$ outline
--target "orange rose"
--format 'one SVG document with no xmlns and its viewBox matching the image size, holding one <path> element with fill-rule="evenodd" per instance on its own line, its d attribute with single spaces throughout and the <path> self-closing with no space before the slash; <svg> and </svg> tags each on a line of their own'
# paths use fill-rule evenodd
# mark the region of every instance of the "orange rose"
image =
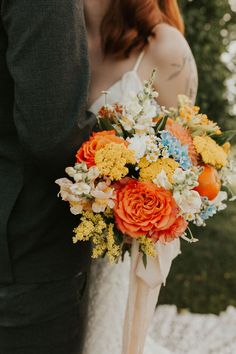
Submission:
<svg viewBox="0 0 236 354">
<path fill-rule="evenodd" d="M 85 142 L 77 152 L 76 156 L 78 164 L 79 163 L 85 162 L 86 163 L 88 167 L 94 166 L 95 164 L 94 158 L 95 156 L 95 152 L 103 148 L 108 144 L 111 143 L 124 144 L 127 146 L 128 144 L 123 138 L 117 137 L 115 131 L 111 130 L 113 131 L 105 131 L 94 133 L 93 134 L 88 141 Z"/>
<path fill-rule="evenodd" d="M 172 234 L 171 226 L 173 229 L 178 216 L 179 209 L 172 196 L 171 192 L 157 186 L 151 182 L 142 182 L 132 179 L 126 179 L 126 184 L 124 185 L 121 181 L 121 186 L 116 186 L 116 201 L 114 209 L 114 213 L 117 227 L 122 232 L 134 238 L 142 236 L 149 236 L 156 240 L 159 238 L 156 236 L 158 232 L 169 234 L 169 229 Z"/>
<path fill-rule="evenodd" d="M 179 216 L 175 221 L 168 229 L 164 230 L 153 229 L 152 232 L 151 236 L 154 241 L 160 240 L 162 242 L 168 242 L 172 241 L 177 238 L 182 236 L 187 228 L 188 226 L 188 224 L 186 220 L 181 216 Z"/>
</svg>

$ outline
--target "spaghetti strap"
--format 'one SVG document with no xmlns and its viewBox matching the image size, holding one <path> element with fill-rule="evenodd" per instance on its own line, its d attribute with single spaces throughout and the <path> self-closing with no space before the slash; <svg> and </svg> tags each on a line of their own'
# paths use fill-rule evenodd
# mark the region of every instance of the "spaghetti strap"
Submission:
<svg viewBox="0 0 236 354">
<path fill-rule="evenodd" d="M 137 72 L 137 70 L 138 70 L 144 56 L 145 52 L 144 49 L 139 55 L 137 60 L 133 69 L 133 71 Z"/>
</svg>

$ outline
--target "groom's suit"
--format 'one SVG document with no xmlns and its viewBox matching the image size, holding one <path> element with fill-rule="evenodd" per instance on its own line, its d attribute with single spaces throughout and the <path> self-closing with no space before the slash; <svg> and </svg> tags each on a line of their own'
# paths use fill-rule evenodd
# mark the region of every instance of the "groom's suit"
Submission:
<svg viewBox="0 0 236 354">
<path fill-rule="evenodd" d="M 56 178 L 63 176 L 65 166 L 74 162 L 74 154 L 80 145 L 90 134 L 95 124 L 95 117 L 86 115 L 85 111 L 89 76 L 87 50 L 82 4 L 82 0 L 0 0 L 1 11 L 0 16 L 0 353 L 45 354 L 74 354 L 78 343 L 77 335 L 80 330 L 80 310 L 85 284 L 86 273 L 89 266 L 89 245 L 72 245 L 72 231 L 77 221 L 68 211 L 68 206 L 57 198 L 58 189 L 54 182 Z"/>
</svg>

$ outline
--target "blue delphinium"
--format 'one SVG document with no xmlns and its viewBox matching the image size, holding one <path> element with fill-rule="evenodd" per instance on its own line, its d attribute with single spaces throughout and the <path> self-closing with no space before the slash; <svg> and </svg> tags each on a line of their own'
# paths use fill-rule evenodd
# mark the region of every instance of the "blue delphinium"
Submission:
<svg viewBox="0 0 236 354">
<path fill-rule="evenodd" d="M 205 208 L 207 209 L 202 210 L 201 214 L 200 215 L 201 219 L 205 221 L 206 220 L 210 218 L 216 214 L 217 213 L 217 209 L 216 209 L 215 205 L 209 205 Z"/>
<path fill-rule="evenodd" d="M 192 163 L 190 157 L 189 159 L 188 150 L 188 145 L 181 145 L 180 141 L 168 131 L 164 130 L 160 132 L 161 139 L 161 143 L 163 147 L 168 149 L 168 152 L 169 156 L 172 156 L 174 160 L 178 162 L 183 169 L 186 170 L 190 169 L 192 167 Z"/>
</svg>

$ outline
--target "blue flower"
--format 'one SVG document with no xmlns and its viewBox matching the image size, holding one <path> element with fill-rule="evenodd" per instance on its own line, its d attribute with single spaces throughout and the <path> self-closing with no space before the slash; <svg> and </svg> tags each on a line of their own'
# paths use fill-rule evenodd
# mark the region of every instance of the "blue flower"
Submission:
<svg viewBox="0 0 236 354">
<path fill-rule="evenodd" d="M 208 205 L 205 210 L 202 211 L 200 215 L 200 216 L 203 220 L 207 220 L 208 219 L 214 215 L 215 215 L 217 211 L 215 206 L 213 205 Z"/>
<path fill-rule="evenodd" d="M 188 145 L 181 145 L 180 141 L 168 131 L 164 130 L 160 132 L 161 138 L 161 143 L 163 147 L 168 149 L 168 151 L 169 155 L 173 157 L 175 161 L 177 161 L 184 170 L 190 169 L 192 167 L 192 163 L 189 157 L 188 152 Z"/>
</svg>

